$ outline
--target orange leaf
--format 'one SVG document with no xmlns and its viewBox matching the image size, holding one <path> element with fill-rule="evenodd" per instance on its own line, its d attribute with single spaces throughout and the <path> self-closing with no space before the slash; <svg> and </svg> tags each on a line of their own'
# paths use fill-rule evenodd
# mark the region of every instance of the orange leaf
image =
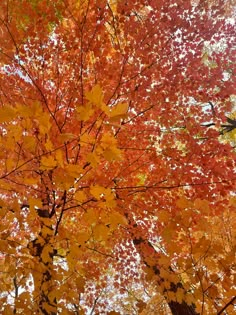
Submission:
<svg viewBox="0 0 236 315">
<path fill-rule="evenodd" d="M 127 117 L 127 114 L 129 106 L 128 103 L 119 103 L 112 108 L 110 113 L 109 114 L 110 120 L 112 121 L 119 120 L 119 119 Z"/>
</svg>

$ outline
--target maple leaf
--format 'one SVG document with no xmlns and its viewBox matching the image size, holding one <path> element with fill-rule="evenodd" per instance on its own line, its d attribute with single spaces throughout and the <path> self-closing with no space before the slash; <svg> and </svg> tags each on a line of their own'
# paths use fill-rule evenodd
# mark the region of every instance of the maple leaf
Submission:
<svg viewBox="0 0 236 315">
<path fill-rule="evenodd" d="M 93 109 L 91 104 L 87 104 L 86 106 L 78 106 L 77 108 L 78 116 L 78 120 L 81 121 L 87 121 L 93 114 L 94 113 L 94 109 Z"/>
<path fill-rule="evenodd" d="M 41 160 L 41 169 L 44 170 L 49 170 L 55 168 L 57 165 L 57 161 L 51 156 L 48 157 L 44 156 L 43 156 Z"/>
<path fill-rule="evenodd" d="M 122 118 L 126 118 L 127 117 L 128 107 L 129 107 L 127 103 L 119 103 L 112 108 L 110 114 L 109 112 L 110 121 L 114 121 L 118 120 Z"/>
<path fill-rule="evenodd" d="M 103 93 L 101 87 L 98 85 L 97 85 L 93 87 L 91 91 L 86 93 L 85 95 L 87 100 L 88 100 L 92 103 L 99 107 L 102 105 L 103 101 Z"/>
<path fill-rule="evenodd" d="M 235 122 L 234 111 L 235 91 L 233 42 L 235 32 L 233 22 L 233 5 L 231 1 L 192 1 L 188 0 L 132 1 L 83 1 L 71 0 L 67 1 L 25 0 L 2 0 L 0 8 L 0 65 L 0 276 L 0 309 L 3 314 L 87 314 L 92 312 L 98 314 L 182 314 L 189 315 L 233 313 L 234 294 L 234 257 L 236 223 L 235 218 Z"/>
</svg>

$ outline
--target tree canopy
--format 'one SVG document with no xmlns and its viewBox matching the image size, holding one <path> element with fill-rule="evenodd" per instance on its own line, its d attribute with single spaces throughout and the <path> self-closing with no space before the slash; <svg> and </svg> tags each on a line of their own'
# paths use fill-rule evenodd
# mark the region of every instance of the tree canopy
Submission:
<svg viewBox="0 0 236 315">
<path fill-rule="evenodd" d="M 2 0 L 0 6 L 0 274 L 0 314 L 100 314 L 181 315 L 232 314 L 235 309 L 235 234 L 236 230 L 235 163 L 235 36 L 233 2 L 222 0 L 209 1 L 205 0 L 135 0 Z"/>
</svg>

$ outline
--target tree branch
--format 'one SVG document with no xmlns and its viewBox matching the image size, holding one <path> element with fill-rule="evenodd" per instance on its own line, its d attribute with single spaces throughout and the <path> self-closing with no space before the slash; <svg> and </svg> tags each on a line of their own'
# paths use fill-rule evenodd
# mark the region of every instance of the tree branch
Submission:
<svg viewBox="0 0 236 315">
<path fill-rule="evenodd" d="M 233 305 L 234 306 L 233 302 L 236 300 L 236 296 L 234 296 L 221 310 L 216 314 L 218 315 L 222 314 L 230 305 Z"/>
</svg>

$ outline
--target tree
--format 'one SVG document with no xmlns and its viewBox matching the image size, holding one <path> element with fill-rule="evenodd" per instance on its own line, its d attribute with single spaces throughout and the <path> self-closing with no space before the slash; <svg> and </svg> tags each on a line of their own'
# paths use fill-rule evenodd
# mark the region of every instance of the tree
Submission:
<svg viewBox="0 0 236 315">
<path fill-rule="evenodd" d="M 0 122 L 1 142 L 0 210 L 1 292 L 1 314 L 157 314 L 232 314 L 235 301 L 234 283 L 235 219 L 235 153 L 230 145 L 219 141 L 220 126 L 226 124 L 227 114 L 233 110 L 234 66 L 232 53 L 234 33 L 232 11 L 224 1 L 151 1 L 59 0 L 55 1 L 37 0 L 3 0 L 0 8 L 1 28 L 1 95 Z"/>
</svg>

